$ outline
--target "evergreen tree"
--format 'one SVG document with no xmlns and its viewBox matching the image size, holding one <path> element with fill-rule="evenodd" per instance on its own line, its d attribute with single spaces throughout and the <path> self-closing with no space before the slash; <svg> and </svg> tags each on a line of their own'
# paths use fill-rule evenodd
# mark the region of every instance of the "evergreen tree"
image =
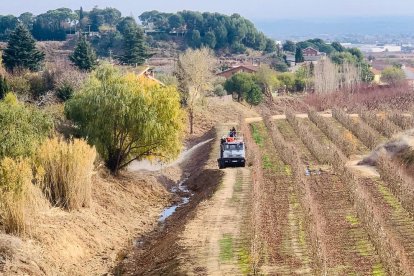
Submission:
<svg viewBox="0 0 414 276">
<path fill-rule="evenodd" d="M 69 56 L 70 59 L 74 64 L 76 66 L 81 70 L 89 71 L 90 70 L 94 69 L 94 68 L 97 64 L 97 60 L 95 52 L 88 41 L 87 41 L 85 37 L 82 36 L 79 41 L 74 51 L 70 57 Z"/>
<path fill-rule="evenodd" d="M 315 68 L 314 63 L 311 61 L 309 68 L 309 74 L 312 78 L 314 76 L 314 72 Z"/>
<path fill-rule="evenodd" d="M 140 65 L 144 64 L 147 57 L 148 57 L 147 50 L 144 39 L 144 34 L 142 30 L 138 26 L 130 25 L 124 30 L 123 35 L 124 39 L 123 46 L 123 54 L 121 57 L 121 61 L 127 64 L 132 65 Z"/>
<path fill-rule="evenodd" d="M 300 48 L 296 48 L 295 59 L 295 63 L 299 63 L 304 62 L 304 59 L 302 51 Z"/>
<path fill-rule="evenodd" d="M 33 71 L 39 70 L 40 67 L 45 55 L 44 53 L 36 49 L 35 41 L 26 27 L 21 24 L 19 24 L 14 31 L 10 36 L 7 47 L 3 53 L 3 62 L 5 66 L 8 70 L 13 70 L 19 68 L 29 69 Z"/>
<path fill-rule="evenodd" d="M 5 77 L 0 75 L 0 100 L 2 100 L 9 91 L 9 87 L 7 81 Z"/>
</svg>

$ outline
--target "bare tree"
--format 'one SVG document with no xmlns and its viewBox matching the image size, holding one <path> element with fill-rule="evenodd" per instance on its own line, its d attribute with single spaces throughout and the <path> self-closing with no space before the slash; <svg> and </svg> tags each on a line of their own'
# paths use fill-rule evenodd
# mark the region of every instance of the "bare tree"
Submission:
<svg viewBox="0 0 414 276">
<path fill-rule="evenodd" d="M 189 115 L 190 127 L 190 133 L 193 134 L 194 116 L 195 108 L 201 101 L 205 93 L 213 89 L 215 77 L 214 71 L 216 67 L 217 62 L 216 58 L 209 49 L 205 48 L 200 49 L 189 49 L 183 54 L 179 56 L 176 71 L 176 75 L 179 81 L 182 98 L 183 103 L 187 106 Z"/>
<path fill-rule="evenodd" d="M 319 61 L 315 66 L 314 71 L 314 81 L 315 91 L 319 93 L 328 93 L 337 91 L 338 87 L 338 80 L 339 76 L 337 67 L 331 60 L 327 58 Z"/>
<path fill-rule="evenodd" d="M 339 86 L 340 89 L 343 90 L 350 92 L 354 92 L 360 83 L 361 81 L 361 75 L 360 68 L 356 67 L 353 63 L 346 62 L 339 66 L 340 80 L 341 82 Z"/>
<path fill-rule="evenodd" d="M 342 90 L 352 92 L 357 88 L 361 81 L 361 68 L 356 67 L 354 64 L 347 62 L 337 65 L 332 62 L 329 58 L 327 58 L 317 63 L 314 70 L 314 81 L 315 91 L 319 93 L 328 93 L 337 91 Z"/>
</svg>

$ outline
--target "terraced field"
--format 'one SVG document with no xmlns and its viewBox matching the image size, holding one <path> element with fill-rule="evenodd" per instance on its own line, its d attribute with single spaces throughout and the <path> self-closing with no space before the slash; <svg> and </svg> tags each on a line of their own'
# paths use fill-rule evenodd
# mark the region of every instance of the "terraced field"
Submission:
<svg viewBox="0 0 414 276">
<path fill-rule="evenodd" d="M 256 197 L 262 201 L 262 215 L 268 223 L 260 231 L 261 242 L 263 246 L 258 271 L 266 275 L 295 275 L 299 274 L 314 275 L 412 275 L 414 270 L 414 221 L 407 204 L 411 197 L 401 195 L 401 186 L 410 190 L 410 183 L 396 184 L 380 171 L 375 173 L 375 168 L 370 168 L 374 173 L 363 174 L 349 167 L 350 160 L 367 154 L 379 144 L 406 128 L 395 123 L 392 117 L 380 117 L 385 130 L 381 131 L 371 115 L 355 116 L 334 112 L 334 116 L 324 116 L 309 114 L 309 118 L 302 116 L 286 115 L 287 119 L 281 116 L 276 119 L 264 118 L 264 122 L 255 122 L 250 124 L 252 135 L 258 148 L 256 153 L 260 158 L 260 169 L 263 176 L 261 187 L 261 196 Z M 297 160 L 290 156 L 289 151 Z M 407 120 L 406 125 L 412 122 Z"/>
</svg>

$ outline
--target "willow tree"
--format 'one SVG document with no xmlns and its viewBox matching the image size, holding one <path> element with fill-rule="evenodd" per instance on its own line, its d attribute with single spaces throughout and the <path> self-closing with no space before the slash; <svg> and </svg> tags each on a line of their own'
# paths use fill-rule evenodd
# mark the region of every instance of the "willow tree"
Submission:
<svg viewBox="0 0 414 276">
<path fill-rule="evenodd" d="M 188 109 L 190 125 L 190 133 L 193 134 L 194 118 L 195 109 L 206 92 L 212 90 L 215 78 L 215 74 L 214 71 L 216 67 L 217 61 L 215 57 L 208 48 L 196 49 L 198 50 L 189 49 L 183 54 L 179 56 L 176 72 L 175 72 L 180 84 L 180 89 L 182 93 L 182 100 Z"/>
<path fill-rule="evenodd" d="M 72 120 L 78 128 L 80 135 L 88 139 L 89 143 L 94 144 L 100 154 L 113 174 L 117 174 L 119 170 L 129 165 L 132 161 L 155 157 L 161 160 L 168 160 L 177 156 L 181 148 L 181 140 L 184 127 L 183 120 L 184 116 L 180 104 L 180 96 L 176 88 L 169 86 L 162 86 L 148 79 L 130 73 L 124 74 L 118 69 L 108 64 L 104 64 L 94 71 L 82 90 L 66 103 L 65 112 L 68 118 Z"/>
</svg>

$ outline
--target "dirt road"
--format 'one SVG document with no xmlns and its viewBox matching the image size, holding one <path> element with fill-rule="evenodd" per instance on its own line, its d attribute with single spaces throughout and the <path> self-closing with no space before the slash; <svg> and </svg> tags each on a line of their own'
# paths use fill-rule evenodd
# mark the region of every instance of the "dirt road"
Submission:
<svg viewBox="0 0 414 276">
<path fill-rule="evenodd" d="M 192 174 L 185 185 L 193 194 L 189 203 L 181 207 L 177 208 L 176 212 L 151 233 L 144 237 L 139 238 L 137 245 L 121 264 L 115 269 L 114 274 L 131 275 L 247 275 L 250 268 L 249 250 L 250 232 L 246 226 L 249 218 L 249 193 L 251 186 L 250 170 L 246 168 L 230 168 L 223 170 L 218 170 L 216 161 L 219 145 L 219 138 L 215 140 L 199 148 L 189 160 L 185 167 L 193 167 Z M 225 125 L 216 132 L 218 133 L 225 130 L 229 127 Z M 195 156 L 205 156 L 196 161 Z"/>
<path fill-rule="evenodd" d="M 248 240 L 243 237 L 243 221 L 248 208 L 247 204 L 251 182 L 249 169 L 243 168 L 234 169 L 228 168 L 216 194 L 209 200 L 204 202 L 200 205 L 194 218 L 187 225 L 178 242 L 185 250 L 180 259 L 185 261 L 181 263 L 182 271 L 188 275 L 241 275 L 247 272 L 249 264 L 243 262 L 243 255 L 247 253 Z"/>
</svg>

